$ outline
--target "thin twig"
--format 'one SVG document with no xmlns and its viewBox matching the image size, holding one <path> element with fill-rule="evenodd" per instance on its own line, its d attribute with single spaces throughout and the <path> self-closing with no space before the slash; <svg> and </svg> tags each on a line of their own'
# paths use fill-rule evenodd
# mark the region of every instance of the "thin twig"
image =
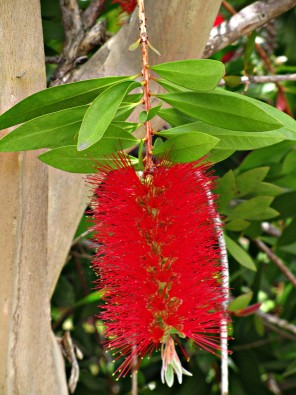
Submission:
<svg viewBox="0 0 296 395">
<path fill-rule="evenodd" d="M 240 77 L 235 76 L 237 79 L 238 83 L 238 84 L 253 83 L 265 83 L 272 82 L 274 83 L 286 81 L 296 81 L 296 74 L 285 74 L 281 75 L 274 75 L 254 76 L 256 75 L 250 76 L 242 76 Z M 228 83 L 223 79 L 222 79 L 218 85 L 223 86 Z M 239 81 L 238 78 L 240 79 Z"/>
<path fill-rule="evenodd" d="M 256 238 L 255 243 L 261 251 L 265 252 L 269 258 L 282 272 L 290 281 L 296 289 L 296 278 L 293 273 L 292 273 L 278 256 L 276 256 L 273 252 L 265 243 L 258 239 L 257 240 Z"/>
<path fill-rule="evenodd" d="M 88 29 L 92 27 L 96 22 L 96 21 L 101 14 L 105 7 L 106 0 L 93 0 L 83 13 L 82 15 L 82 19 L 84 26 Z"/>
<path fill-rule="evenodd" d="M 269 21 L 275 18 L 292 8 L 296 5 L 296 0 L 270 0 L 266 1 L 258 1 L 244 8 L 226 22 L 224 22 L 220 25 L 215 27 L 211 30 L 210 37 L 204 52 L 203 57 L 206 58 L 226 47 L 237 40 L 244 35 L 245 35 L 264 25 Z"/>
<path fill-rule="evenodd" d="M 296 325 L 292 324 L 286 320 L 278 317 L 276 315 L 272 315 L 267 313 L 261 312 L 263 311 L 258 310 L 256 314 L 260 316 L 263 320 L 275 325 L 294 334 L 296 337 Z"/>
<path fill-rule="evenodd" d="M 148 47 L 148 37 L 146 29 L 146 21 L 144 4 L 144 0 L 138 0 L 139 17 L 140 31 L 140 42 L 142 46 L 142 69 L 143 83 L 144 105 L 145 111 L 148 113 L 151 107 L 150 98 L 151 93 L 150 90 L 150 74 L 149 70 Z M 146 134 L 145 142 L 146 146 L 146 155 L 144 159 L 145 165 L 145 169 L 149 174 L 149 172 L 153 165 L 152 156 L 152 138 L 153 132 L 152 127 L 150 119 L 149 121 L 145 122 Z"/>
</svg>

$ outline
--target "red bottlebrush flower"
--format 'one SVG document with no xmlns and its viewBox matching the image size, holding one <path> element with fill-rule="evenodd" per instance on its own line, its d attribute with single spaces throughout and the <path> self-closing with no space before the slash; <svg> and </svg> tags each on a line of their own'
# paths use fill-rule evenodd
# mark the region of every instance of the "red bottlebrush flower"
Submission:
<svg viewBox="0 0 296 395">
<path fill-rule="evenodd" d="M 118 354 L 118 358 L 126 358 L 118 370 L 120 376 L 126 374 L 131 366 L 134 354 L 141 357 L 161 346 L 163 362 L 162 379 L 170 368 L 177 372 L 178 380 L 182 381 L 182 374 L 191 374 L 182 368 L 174 348 L 174 336 L 192 339 L 198 346 L 212 352 L 219 349 L 219 328 L 221 320 L 225 315 L 223 307 L 226 297 L 221 285 L 221 271 L 220 256 L 215 225 L 215 212 L 209 192 L 213 185 L 213 177 L 207 172 L 208 166 L 195 163 L 173 164 L 163 161 L 155 167 L 153 173 L 145 176 L 139 175 L 128 163 L 119 161 L 117 169 L 99 168 L 97 173 L 91 177 L 90 182 L 94 184 L 96 195 L 94 202 L 94 227 L 96 240 L 101 244 L 93 263 L 99 277 L 99 286 L 104 289 L 104 298 L 107 302 L 101 315 L 107 327 L 108 346 Z"/>
<path fill-rule="evenodd" d="M 122 9 L 123 12 L 127 12 L 128 14 L 132 13 L 135 8 L 137 4 L 137 0 L 114 0 L 112 1 L 113 5 L 115 3 L 119 4 Z"/>
</svg>

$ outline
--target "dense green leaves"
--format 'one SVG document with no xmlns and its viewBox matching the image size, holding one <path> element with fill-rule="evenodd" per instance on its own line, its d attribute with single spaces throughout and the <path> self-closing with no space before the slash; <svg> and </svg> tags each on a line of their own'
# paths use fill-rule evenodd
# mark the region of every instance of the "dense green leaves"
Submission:
<svg viewBox="0 0 296 395">
<path fill-rule="evenodd" d="M 218 84 L 225 73 L 225 69 L 223 63 L 214 60 L 204 59 L 200 59 L 196 60 L 184 60 L 161 64 L 149 67 L 154 71 L 157 72 L 160 76 L 173 83 L 192 90 L 201 91 L 209 91 L 214 89 Z"/>
<path fill-rule="evenodd" d="M 5 136 L 0 141 L 0 151 L 15 151 L 30 150 L 42 148 L 53 148 L 61 146 L 74 144 L 76 143 L 79 130 L 83 117 L 88 107 L 87 105 L 79 107 L 76 107 L 44 115 L 27 122 L 17 128 Z"/>
<path fill-rule="evenodd" d="M 230 92 L 226 92 L 222 90 L 215 90 L 217 91 L 204 93 L 186 92 L 158 95 L 158 97 L 176 109 L 191 117 L 198 118 L 202 121 L 225 129 L 254 132 L 266 131 L 280 128 L 282 124 L 259 107 L 256 101 L 251 101 L 248 97 L 247 101 L 244 96 Z"/>
<path fill-rule="evenodd" d="M 113 125 L 111 125 L 106 132 L 101 140 L 88 149 L 83 151 L 77 151 L 76 145 L 71 145 L 54 149 L 39 156 L 42 161 L 47 164 L 65 171 L 79 173 L 90 173 L 94 172 L 96 162 L 113 165 L 116 154 L 113 158 L 110 154 L 115 154 L 116 152 L 129 147 L 138 143 L 139 141 L 129 133 Z"/>
<path fill-rule="evenodd" d="M 217 138 L 201 133 L 185 133 L 170 139 L 163 144 L 159 146 L 153 150 L 153 154 L 157 156 L 169 156 L 170 160 L 174 162 L 181 162 L 181 163 L 193 161 L 198 159 L 202 157 L 210 151 L 219 141 Z"/>
<path fill-rule="evenodd" d="M 90 106 L 85 115 L 79 132 L 78 141 L 78 150 L 85 150 L 100 140 L 111 123 L 124 98 L 128 92 L 137 87 L 141 86 L 141 84 L 135 82 L 127 81 L 113 86 L 102 92 Z"/>
<path fill-rule="evenodd" d="M 269 207 L 273 200 L 273 198 L 268 196 L 259 196 L 249 200 L 242 202 L 244 203 L 239 204 L 233 209 L 229 215 L 229 218 L 234 219 L 232 218 L 237 218 L 249 220 L 259 220 L 257 221 L 269 219 L 277 216 L 279 212 Z"/>
<path fill-rule="evenodd" d="M 131 79 L 131 77 L 107 77 L 105 78 L 101 78 L 63 85 L 51 88 L 38 92 L 30 96 L 18 103 L 16 105 L 0 116 L 0 129 L 3 129 L 24 122 L 42 115 L 58 111 L 71 107 L 75 107 L 91 103 L 105 88 L 119 82 Z"/>
<path fill-rule="evenodd" d="M 227 130 L 223 128 L 211 125 L 201 121 L 189 123 L 170 129 L 161 132 L 158 134 L 167 138 L 174 137 L 183 133 L 194 132 L 200 132 L 208 134 L 220 139 L 218 145 L 214 148 L 218 149 L 235 150 L 249 150 L 275 144 L 283 140 L 284 138 L 279 131 L 261 132 L 250 132 Z"/>
</svg>

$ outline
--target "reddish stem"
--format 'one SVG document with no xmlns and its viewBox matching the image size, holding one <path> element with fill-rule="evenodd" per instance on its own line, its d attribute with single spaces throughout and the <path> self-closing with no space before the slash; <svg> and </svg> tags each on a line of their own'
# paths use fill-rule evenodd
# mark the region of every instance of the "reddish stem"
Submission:
<svg viewBox="0 0 296 395">
<path fill-rule="evenodd" d="M 149 111 L 151 107 L 150 98 L 151 95 L 150 90 L 150 74 L 149 70 L 148 49 L 148 37 L 146 29 L 146 21 L 144 5 L 144 0 L 138 0 L 139 15 L 140 31 L 140 42 L 142 45 L 142 69 L 143 83 L 144 107 L 146 112 L 150 112 Z M 146 155 L 144 159 L 145 166 L 145 170 L 148 174 L 153 166 L 152 153 L 152 141 L 153 131 L 150 119 L 149 121 L 145 122 L 146 134 L 145 142 L 146 146 Z"/>
</svg>

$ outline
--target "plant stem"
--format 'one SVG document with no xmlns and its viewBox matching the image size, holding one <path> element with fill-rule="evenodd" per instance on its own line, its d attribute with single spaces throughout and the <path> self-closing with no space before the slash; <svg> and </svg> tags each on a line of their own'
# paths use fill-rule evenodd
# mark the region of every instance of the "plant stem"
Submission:
<svg viewBox="0 0 296 395">
<path fill-rule="evenodd" d="M 273 252 L 265 243 L 258 239 L 257 240 L 256 238 L 255 243 L 259 249 L 263 252 L 265 252 L 268 257 L 282 272 L 290 281 L 295 288 L 296 288 L 296 278 L 295 276 L 283 262 L 278 256 L 273 253 Z"/>
<path fill-rule="evenodd" d="M 142 68 L 143 84 L 144 106 L 146 113 L 150 110 L 151 106 L 150 99 L 150 74 L 149 70 L 148 49 L 148 37 L 146 29 L 146 21 L 144 5 L 144 0 L 138 0 L 139 17 L 140 35 L 140 42 L 142 46 Z M 150 119 L 149 121 L 145 122 L 146 134 L 145 140 L 146 148 L 146 155 L 144 159 L 145 166 L 145 170 L 148 174 L 153 166 L 152 155 L 152 140 L 153 132 L 152 127 Z"/>
</svg>

